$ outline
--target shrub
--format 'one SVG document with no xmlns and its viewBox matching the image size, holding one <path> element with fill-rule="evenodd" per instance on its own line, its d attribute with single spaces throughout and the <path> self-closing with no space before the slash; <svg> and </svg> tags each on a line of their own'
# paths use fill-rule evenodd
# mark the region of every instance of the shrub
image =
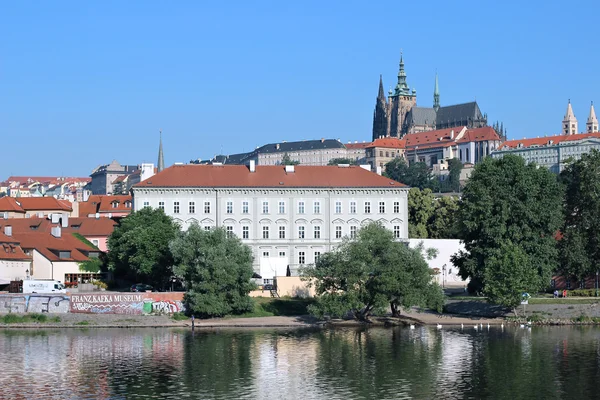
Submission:
<svg viewBox="0 0 600 400">
<path fill-rule="evenodd" d="M 595 289 L 578 289 L 574 290 L 568 291 L 568 296 L 581 297 L 594 297 L 596 293 Z"/>
<path fill-rule="evenodd" d="M 108 284 L 102 281 L 96 280 L 92 280 L 91 283 L 101 289 L 105 289 L 104 290 L 108 289 Z"/>
</svg>

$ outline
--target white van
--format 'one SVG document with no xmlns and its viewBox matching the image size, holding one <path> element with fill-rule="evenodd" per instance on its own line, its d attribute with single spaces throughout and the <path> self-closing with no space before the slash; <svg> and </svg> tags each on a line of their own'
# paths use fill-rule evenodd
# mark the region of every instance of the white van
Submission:
<svg viewBox="0 0 600 400">
<path fill-rule="evenodd" d="M 66 293 L 65 287 L 60 281 L 52 280 L 23 280 L 23 293 Z"/>
</svg>

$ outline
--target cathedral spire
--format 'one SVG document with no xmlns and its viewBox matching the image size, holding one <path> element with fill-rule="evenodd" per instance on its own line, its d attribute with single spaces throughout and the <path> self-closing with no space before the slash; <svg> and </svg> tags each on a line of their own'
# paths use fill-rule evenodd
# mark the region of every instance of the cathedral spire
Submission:
<svg viewBox="0 0 600 400">
<path fill-rule="evenodd" d="M 568 135 L 577 134 L 578 132 L 577 120 L 575 116 L 569 99 L 567 110 L 565 116 L 563 120 L 563 127 L 562 132 L 564 135 Z"/>
<path fill-rule="evenodd" d="M 378 95 L 378 99 L 382 99 L 385 100 L 385 96 L 383 84 L 382 80 L 382 76 L 380 73 L 379 90 Z"/>
<path fill-rule="evenodd" d="M 376 101 L 376 106 L 374 111 L 373 124 L 372 136 L 374 140 L 383 136 L 387 136 L 388 118 L 388 114 L 387 110 L 388 106 L 383 87 L 382 76 L 380 75 L 379 87 L 378 94 Z"/>
<path fill-rule="evenodd" d="M 434 96 L 434 101 L 433 108 L 435 109 L 436 113 L 440 107 L 440 98 L 438 82 L 438 78 L 437 71 L 435 77 Z"/>
<path fill-rule="evenodd" d="M 401 57 L 399 65 L 398 82 L 395 88 L 394 92 L 394 96 L 411 96 L 411 92 L 409 87 L 407 83 L 407 77 L 404 66 L 403 55 L 401 51 Z"/>
<path fill-rule="evenodd" d="M 591 104 L 589 117 L 588 117 L 586 125 L 586 130 L 588 133 L 597 132 L 599 131 L 599 123 L 595 113 L 594 105 L 592 100 Z"/>
<path fill-rule="evenodd" d="M 164 169 L 164 158 L 163 154 L 162 135 L 162 130 L 160 130 L 159 148 L 158 159 L 157 167 L 157 171 L 160 172 Z"/>
</svg>

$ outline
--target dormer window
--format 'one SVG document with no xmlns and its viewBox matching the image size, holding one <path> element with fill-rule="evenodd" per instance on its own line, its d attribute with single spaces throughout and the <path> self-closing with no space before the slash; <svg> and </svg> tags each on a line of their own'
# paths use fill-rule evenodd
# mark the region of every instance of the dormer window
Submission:
<svg viewBox="0 0 600 400">
<path fill-rule="evenodd" d="M 70 259 L 71 257 L 71 251 L 59 251 L 59 259 Z"/>
<path fill-rule="evenodd" d="M 131 201 L 126 201 L 125 203 L 125 207 L 127 208 L 131 208 Z"/>
<path fill-rule="evenodd" d="M 554 144 L 553 140 L 549 140 L 548 143 L 548 145 L 550 145 Z"/>
<path fill-rule="evenodd" d="M 110 204 L 112 204 L 112 208 L 118 208 L 119 204 L 119 202 L 118 201 L 114 201 Z"/>
</svg>

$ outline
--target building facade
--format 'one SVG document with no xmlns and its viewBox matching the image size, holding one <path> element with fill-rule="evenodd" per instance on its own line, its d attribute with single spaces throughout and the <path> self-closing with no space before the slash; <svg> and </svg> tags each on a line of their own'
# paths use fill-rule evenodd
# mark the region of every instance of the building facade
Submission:
<svg viewBox="0 0 600 400">
<path fill-rule="evenodd" d="M 96 168 L 92 171 L 90 189 L 92 194 L 103 195 L 115 193 L 113 183 L 120 176 L 125 176 L 131 174 L 140 168 L 136 165 L 122 165 L 114 159 L 110 164 L 102 165 Z"/>
<path fill-rule="evenodd" d="M 437 73 L 435 79 L 433 99 L 433 107 L 417 107 L 417 91 L 409 88 L 402 55 L 401 57 L 397 83 L 394 89 L 389 91 L 387 99 L 384 94 L 382 77 L 380 76 L 379 88 L 374 112 L 372 136 L 373 140 L 384 137 L 396 137 L 401 138 L 407 134 L 465 126 L 470 129 L 483 127 L 487 126 L 487 116 L 481 112 L 477 102 L 471 102 L 447 106 L 440 106 L 440 94 Z"/>
<path fill-rule="evenodd" d="M 375 139 L 366 149 L 366 160 L 373 170 L 377 170 L 378 168 L 382 171 L 385 171 L 385 165 L 389 162 L 397 158 L 405 158 L 406 140 L 393 137 Z"/>
<path fill-rule="evenodd" d="M 352 237 L 363 224 L 376 221 L 392 231 L 397 239 L 404 240 L 408 235 L 408 222 L 407 187 L 357 166 L 256 166 L 252 162 L 249 167 L 230 165 L 175 165 L 133 187 L 134 211 L 146 207 L 161 208 L 185 229 L 195 222 L 205 229 L 222 227 L 251 247 L 254 257 L 254 269 L 259 272 L 261 259 L 277 258 L 285 261 L 294 275 L 300 266 L 313 263 L 320 255 L 333 249 L 346 236 Z"/>
<path fill-rule="evenodd" d="M 580 159 L 582 155 L 589 152 L 593 149 L 600 150 L 600 132 L 595 133 L 575 134 L 569 134 L 554 136 L 533 138 L 518 140 L 510 140 L 503 143 L 497 150 L 492 153 L 492 157 L 496 158 L 500 158 L 508 154 L 513 154 L 523 157 L 527 163 L 535 163 L 546 168 L 555 173 L 560 173 L 571 160 L 576 160 Z"/>
</svg>

